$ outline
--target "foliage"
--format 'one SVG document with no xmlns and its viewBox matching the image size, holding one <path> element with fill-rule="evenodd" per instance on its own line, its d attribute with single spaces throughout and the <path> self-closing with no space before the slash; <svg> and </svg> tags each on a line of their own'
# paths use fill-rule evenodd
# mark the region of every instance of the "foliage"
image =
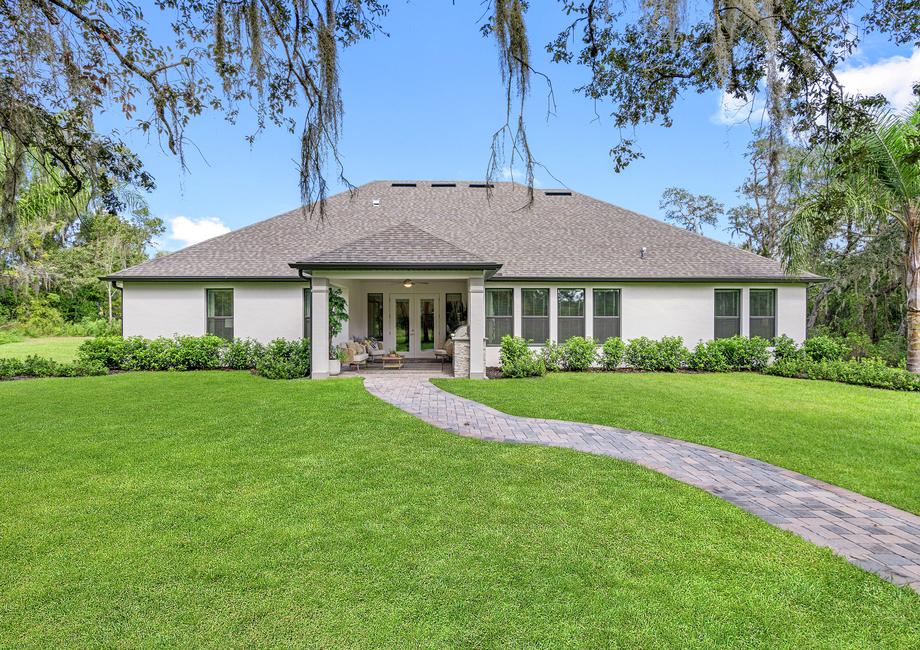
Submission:
<svg viewBox="0 0 920 650">
<path fill-rule="evenodd" d="M 623 360 L 625 349 L 625 344 L 621 338 L 617 337 L 610 337 L 604 342 L 601 355 L 601 364 L 604 369 L 610 371 L 614 371 L 619 368 Z"/>
<path fill-rule="evenodd" d="M 770 357 L 769 348 L 770 342 L 760 337 L 751 337 L 735 336 L 704 342 L 700 342 L 690 356 L 687 363 L 688 367 L 695 370 L 714 372 L 739 371 L 757 371 L 762 369 L 769 363 Z"/>
<path fill-rule="evenodd" d="M 501 339 L 500 362 L 502 375 L 511 378 L 542 376 L 547 372 L 542 356 L 528 345 L 528 341 L 520 337 L 506 335 Z"/>
<path fill-rule="evenodd" d="M 792 338 L 786 335 L 781 335 L 774 338 L 773 347 L 773 357 L 774 361 L 794 360 L 802 357 L 802 352 Z"/>
<path fill-rule="evenodd" d="M 348 307 L 342 290 L 336 287 L 329 287 L 328 292 L 328 300 L 329 318 L 328 316 L 330 345 L 329 360 L 335 360 L 344 361 L 344 357 L 336 350 L 332 343 L 333 339 L 341 333 L 343 329 L 344 323 L 348 321 L 349 317 Z"/>
<path fill-rule="evenodd" d="M 543 345 L 541 353 L 546 371 L 551 372 L 557 372 L 563 369 L 563 352 L 561 346 L 557 343 L 548 339 Z"/>
<path fill-rule="evenodd" d="M 717 227 L 719 223 L 719 218 L 724 212 L 724 205 L 713 197 L 709 195 L 695 195 L 682 188 L 674 187 L 669 187 L 664 190 L 658 207 L 664 211 L 665 219 L 674 224 L 691 232 L 702 234 L 703 226 Z"/>
<path fill-rule="evenodd" d="M 0 345 L 16 342 L 22 341 L 24 337 L 18 333 L 10 331 L 0 330 Z"/>
<path fill-rule="evenodd" d="M 568 338 L 561 346 L 563 367 L 568 371 L 584 371 L 590 369 L 594 363 L 598 360 L 597 345 L 593 339 L 576 336 Z"/>
<path fill-rule="evenodd" d="M 802 351 L 805 357 L 811 361 L 840 360 L 844 359 L 849 352 L 845 344 L 838 340 L 829 336 L 817 336 L 809 338 L 805 341 L 802 347 Z"/>
<path fill-rule="evenodd" d="M 264 352 L 257 362 L 256 369 L 260 375 L 269 379 L 295 379 L 309 377 L 311 368 L 311 348 L 309 339 L 291 340 L 275 339 L 266 346 Z"/>
<path fill-rule="evenodd" d="M 875 358 L 865 358 L 845 360 L 838 358 L 827 358 L 820 360 L 808 358 L 790 359 L 778 361 L 764 369 L 765 374 L 816 380 L 825 380 L 902 391 L 920 391 L 920 375 L 909 372 L 905 369 L 889 367 L 883 359 Z"/>
<path fill-rule="evenodd" d="M 0 379 L 9 379 L 23 377 L 41 378 L 46 377 L 70 377 L 104 375 L 108 373 L 108 369 L 102 364 L 80 360 L 74 363 L 63 363 L 50 359 L 34 355 L 30 355 L 24 359 L 16 359 L 0 358 Z"/>
<path fill-rule="evenodd" d="M 16 312 L 17 319 L 22 325 L 23 331 L 30 336 L 46 336 L 62 331 L 64 324 L 63 318 L 56 307 L 59 297 L 52 292 L 40 297 L 36 297 L 18 306 Z"/>
<path fill-rule="evenodd" d="M 625 355 L 626 365 L 639 370 L 672 372 L 679 369 L 687 362 L 690 355 L 684 346 L 682 337 L 669 337 L 665 336 L 658 342 L 645 337 L 640 337 L 630 340 L 626 346 Z"/>
<path fill-rule="evenodd" d="M 227 343 L 223 351 L 222 360 L 222 366 L 232 370 L 247 370 L 256 368 L 258 361 L 265 353 L 265 346 L 258 342 L 252 339 L 235 339 Z"/>
<path fill-rule="evenodd" d="M 724 354 L 724 345 L 718 343 L 721 339 L 711 341 L 705 342 L 699 342 L 690 355 L 687 364 L 690 369 L 698 371 L 713 372 L 728 372 L 731 368 Z"/>
</svg>

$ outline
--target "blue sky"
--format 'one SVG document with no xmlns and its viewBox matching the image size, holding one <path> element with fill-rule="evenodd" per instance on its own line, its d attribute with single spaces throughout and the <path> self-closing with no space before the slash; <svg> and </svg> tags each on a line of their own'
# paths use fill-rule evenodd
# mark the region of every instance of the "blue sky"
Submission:
<svg viewBox="0 0 920 650">
<path fill-rule="evenodd" d="M 503 99 L 495 45 L 480 35 L 477 22 L 483 9 L 478 2 L 416 1 L 395 0 L 383 24 L 390 37 L 381 35 L 342 52 L 341 73 L 345 118 L 341 148 L 348 178 L 357 185 L 375 179 L 474 179 L 484 177 L 492 132 L 503 122 Z M 643 126 L 635 134 L 645 156 L 623 173 L 614 174 L 608 152 L 619 137 L 608 118 L 609 106 L 598 105 L 599 121 L 589 100 L 571 91 L 587 79 L 584 68 L 550 63 L 544 48 L 565 21 L 556 2 L 539 2 L 528 12 L 533 66 L 552 78 L 557 106 L 556 115 L 547 122 L 545 84 L 536 77 L 528 107 L 528 133 L 534 154 L 561 182 L 576 190 L 658 218 L 660 193 L 669 185 L 683 186 L 695 193 L 708 193 L 730 205 L 736 203 L 735 190 L 747 172 L 743 155 L 751 127 L 720 112 L 720 95 L 690 93 L 679 102 L 673 127 Z M 294 160 L 298 155 L 298 135 L 270 127 L 250 146 L 244 138 L 252 129 L 252 116 L 244 114 L 237 125 L 228 124 L 219 114 L 205 114 L 188 128 L 187 170 L 183 171 L 175 158 L 164 153 L 156 141 L 132 132 L 126 137 L 157 179 L 158 188 L 147 198 L 152 212 L 166 221 L 168 231 L 160 246 L 173 251 L 195 241 L 278 214 L 299 205 L 298 175 Z M 846 66 L 844 80 L 855 90 L 884 93 L 895 102 L 906 101 L 912 81 L 920 80 L 920 50 L 895 49 L 882 42 L 867 41 Z M 537 170 L 537 181 L 544 186 L 559 185 L 545 171 Z M 712 228 L 705 233 L 728 241 L 728 233 Z M 117 125 L 113 115 L 106 115 L 99 124 Z"/>
</svg>

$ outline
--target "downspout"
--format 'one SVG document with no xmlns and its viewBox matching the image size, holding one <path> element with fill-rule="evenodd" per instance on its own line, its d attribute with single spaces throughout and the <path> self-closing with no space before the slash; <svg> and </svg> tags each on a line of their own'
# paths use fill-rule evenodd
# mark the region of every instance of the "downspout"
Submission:
<svg viewBox="0 0 920 650">
<path fill-rule="evenodd" d="M 120 336 L 124 337 L 124 301 L 123 286 L 119 287 L 116 280 L 111 280 L 111 285 L 114 289 L 118 290 L 121 294 L 122 306 L 122 318 L 120 319 L 121 323 L 121 329 Z"/>
</svg>

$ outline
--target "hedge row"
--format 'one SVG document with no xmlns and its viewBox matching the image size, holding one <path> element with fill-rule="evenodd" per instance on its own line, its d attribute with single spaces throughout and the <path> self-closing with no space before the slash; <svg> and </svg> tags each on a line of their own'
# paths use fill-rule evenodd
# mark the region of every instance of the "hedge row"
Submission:
<svg viewBox="0 0 920 650">
<path fill-rule="evenodd" d="M 601 348 L 590 338 L 574 337 L 562 344 L 548 342 L 539 350 L 531 347 L 532 343 L 519 337 L 505 336 L 502 340 L 500 358 L 502 374 L 507 377 L 541 376 L 550 371 L 582 371 L 597 366 L 610 372 L 622 367 L 640 370 L 672 372 L 681 369 L 709 372 L 754 371 L 780 376 L 827 380 L 897 390 L 920 390 L 920 376 L 899 368 L 890 367 L 880 358 L 849 358 L 850 349 L 839 341 L 828 337 L 809 338 L 800 348 L 787 336 L 776 337 L 772 344 L 764 338 L 738 336 L 698 343 L 692 352 L 685 347 L 680 337 L 665 337 L 657 341 L 644 337 L 633 339 L 626 343 L 618 338 L 607 339 Z"/>
<path fill-rule="evenodd" d="M 100 375 L 112 370 L 135 371 L 182 371 L 215 369 L 254 370 L 259 374 L 271 379 L 289 379 L 309 377 L 311 359 L 309 339 L 293 340 L 277 339 L 266 345 L 247 339 L 239 339 L 229 342 L 214 336 L 145 339 L 140 337 L 103 336 L 83 342 L 78 351 L 78 360 L 73 364 L 63 364 L 39 357 L 30 357 L 25 360 L 0 359 L 0 378 Z"/>
</svg>

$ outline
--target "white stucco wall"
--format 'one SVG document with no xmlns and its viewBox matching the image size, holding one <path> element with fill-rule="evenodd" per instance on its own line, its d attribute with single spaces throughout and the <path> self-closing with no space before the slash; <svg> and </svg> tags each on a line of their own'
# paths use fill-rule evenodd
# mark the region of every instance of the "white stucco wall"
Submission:
<svg viewBox="0 0 920 650">
<path fill-rule="evenodd" d="M 287 282 L 125 282 L 123 292 L 124 309 L 123 324 L 125 336 L 142 336 L 148 338 L 178 335 L 203 335 L 206 330 L 206 288 L 232 288 L 234 292 L 234 335 L 239 338 L 251 338 L 264 342 L 280 337 L 291 339 L 301 338 L 303 334 L 303 290 L 307 283 Z"/>
<path fill-rule="evenodd" d="M 556 329 L 556 289 L 564 287 L 577 288 L 619 288 L 621 292 L 621 335 L 624 340 L 645 336 L 656 340 L 664 336 L 680 336 L 691 350 L 699 341 L 710 340 L 714 335 L 714 289 L 719 288 L 740 288 L 742 292 L 741 333 L 746 336 L 749 332 L 748 309 L 750 287 L 776 289 L 777 335 L 786 334 L 801 344 L 806 335 L 806 285 L 770 285 L 766 284 L 746 285 L 727 283 L 723 284 L 669 283 L 638 283 L 602 284 L 598 283 L 534 284 L 487 283 L 488 287 L 510 287 L 515 289 L 514 334 L 521 335 L 520 309 L 520 287 L 550 288 L 550 335 L 555 341 Z M 586 335 L 592 335 L 592 308 L 591 291 L 586 291 Z M 499 348 L 490 346 L 485 353 L 487 366 L 497 366 L 499 362 Z"/>
</svg>

